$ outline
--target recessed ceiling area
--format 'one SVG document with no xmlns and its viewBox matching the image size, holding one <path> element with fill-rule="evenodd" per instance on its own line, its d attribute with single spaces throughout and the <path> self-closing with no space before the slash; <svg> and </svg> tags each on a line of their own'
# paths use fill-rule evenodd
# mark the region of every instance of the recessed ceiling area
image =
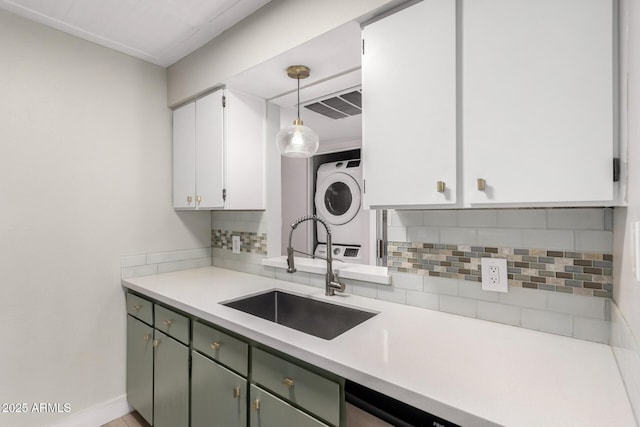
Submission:
<svg viewBox="0 0 640 427">
<path fill-rule="evenodd" d="M 0 8 L 64 32 L 160 66 L 167 67 L 205 44 L 272 0 L 54 0 L 0 0 Z"/>
</svg>

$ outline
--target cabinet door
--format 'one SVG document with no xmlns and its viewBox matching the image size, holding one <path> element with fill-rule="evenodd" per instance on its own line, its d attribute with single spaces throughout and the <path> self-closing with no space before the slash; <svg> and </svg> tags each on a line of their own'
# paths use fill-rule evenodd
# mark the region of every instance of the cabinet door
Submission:
<svg viewBox="0 0 640 427">
<path fill-rule="evenodd" d="M 254 385 L 251 385 L 251 394 L 250 398 L 251 404 L 250 427 L 280 427 L 285 426 L 308 427 L 329 426 L 317 420 Z"/>
<path fill-rule="evenodd" d="M 223 143 L 224 139 L 223 108 L 223 90 L 218 90 L 196 101 L 195 106 L 195 130 L 195 183 L 197 205 L 199 209 L 224 208 L 223 190 L 224 186 L 224 160 Z"/>
<path fill-rule="evenodd" d="M 247 411 L 247 387 L 245 379 L 221 366 L 215 362 L 193 351 L 192 356 L 191 403 L 191 427 L 246 427 Z"/>
<path fill-rule="evenodd" d="M 153 335 L 153 329 L 139 320 L 129 315 L 127 317 L 127 375 L 126 379 L 127 397 L 129 404 L 138 411 L 143 418 L 151 425 L 153 422 L 153 349 L 152 345 Z"/>
<path fill-rule="evenodd" d="M 430 0 L 421 2 L 365 27 L 363 33 L 362 79 L 363 95 L 363 173 L 365 181 L 364 202 L 366 206 L 408 206 L 450 204 L 456 201 L 456 0 Z M 438 192 L 438 182 L 444 183 L 444 191 Z"/>
<path fill-rule="evenodd" d="M 226 209 L 264 209 L 264 180 L 265 138 L 266 100 L 235 91 L 226 90 L 225 122 L 226 136 L 225 142 L 226 162 L 226 170 L 228 182 Z"/>
<path fill-rule="evenodd" d="M 528 203 L 606 201 L 613 198 L 612 167 L 614 126 L 614 19 L 613 0 L 474 0 L 463 3 L 463 90 L 464 196 L 467 203 Z M 477 179 L 485 179 L 486 190 L 478 191 Z"/>
<path fill-rule="evenodd" d="M 155 329 L 154 350 L 154 388 L 153 392 L 154 400 L 154 427 L 187 427 L 189 423 L 189 348 L 159 331 Z"/>
<path fill-rule="evenodd" d="M 173 111 L 173 208 L 190 209 L 195 208 L 195 167 L 196 163 L 195 146 L 196 135 L 195 120 L 195 103 L 190 103 Z"/>
</svg>

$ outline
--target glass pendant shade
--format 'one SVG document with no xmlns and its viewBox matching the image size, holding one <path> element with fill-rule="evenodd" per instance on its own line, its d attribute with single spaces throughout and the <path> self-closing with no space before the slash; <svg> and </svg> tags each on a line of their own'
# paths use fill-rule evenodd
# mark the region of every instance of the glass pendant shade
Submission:
<svg viewBox="0 0 640 427">
<path fill-rule="evenodd" d="M 319 137 L 311 128 L 304 126 L 302 120 L 298 119 L 294 120 L 294 124 L 280 130 L 276 138 L 278 148 L 282 156 L 288 157 L 307 158 L 312 156 L 317 152 L 319 145 Z"/>
</svg>

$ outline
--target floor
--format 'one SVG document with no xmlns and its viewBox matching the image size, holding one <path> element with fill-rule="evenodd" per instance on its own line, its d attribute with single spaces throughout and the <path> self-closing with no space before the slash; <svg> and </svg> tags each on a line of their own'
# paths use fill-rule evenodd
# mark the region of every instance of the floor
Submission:
<svg viewBox="0 0 640 427">
<path fill-rule="evenodd" d="M 135 411 L 120 418 L 113 420 L 106 424 L 100 427 L 150 427 L 150 425 Z"/>
</svg>

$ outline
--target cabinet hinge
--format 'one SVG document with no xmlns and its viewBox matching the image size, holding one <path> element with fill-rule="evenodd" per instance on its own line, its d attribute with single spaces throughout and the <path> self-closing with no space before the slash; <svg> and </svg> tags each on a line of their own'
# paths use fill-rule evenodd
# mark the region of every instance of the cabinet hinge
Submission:
<svg viewBox="0 0 640 427">
<path fill-rule="evenodd" d="M 226 96 L 222 96 L 222 107 L 225 108 L 226 106 Z"/>
<path fill-rule="evenodd" d="M 620 178 L 620 158 L 616 157 L 614 158 L 613 159 L 613 182 L 619 182 Z"/>
<path fill-rule="evenodd" d="M 222 197 L 223 201 L 226 201 L 226 189 L 223 189 L 222 192 Z"/>
</svg>

